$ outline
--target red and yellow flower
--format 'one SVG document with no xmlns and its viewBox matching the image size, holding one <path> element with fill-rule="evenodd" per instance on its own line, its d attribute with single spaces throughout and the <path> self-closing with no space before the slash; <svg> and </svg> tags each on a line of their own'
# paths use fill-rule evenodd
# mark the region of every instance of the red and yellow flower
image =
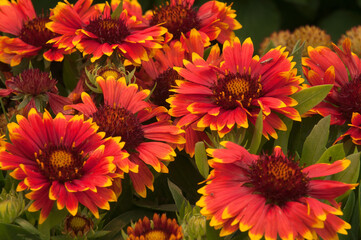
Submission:
<svg viewBox="0 0 361 240">
<path fill-rule="evenodd" d="M 147 12 L 145 18 L 149 20 L 149 25 L 152 26 L 160 24 L 168 29 L 166 36 L 166 41 L 171 40 L 179 40 L 183 34 L 188 37 L 192 29 L 196 29 L 201 33 L 203 41 L 206 42 L 216 40 L 222 43 L 228 40 L 233 39 L 235 35 L 234 30 L 238 30 L 243 26 L 235 19 L 236 15 L 233 9 L 225 3 L 217 1 L 209 1 L 203 4 L 198 10 L 193 7 L 194 0 L 170 0 L 170 1 L 152 10 Z"/>
<path fill-rule="evenodd" d="M 37 16 L 32 3 L 31 0 L 27 0 L 9 1 L 5 0 L 0 2 L 0 31 L 12 35 L 12 37 L 6 36 L 0 36 L 0 61 L 14 66 L 19 64 L 23 58 L 30 58 L 39 54 L 42 54 L 45 59 L 49 61 L 63 61 L 63 54 L 71 53 L 62 49 L 58 49 L 56 45 L 47 42 L 58 35 L 45 27 L 46 23 L 50 21 L 49 18 L 41 15 Z"/>
<path fill-rule="evenodd" d="M 127 157 L 127 153 L 123 151 L 118 139 L 104 139 L 104 133 L 98 132 L 98 127 L 91 119 L 84 121 L 83 115 L 77 115 L 67 118 L 60 113 L 53 119 L 49 113 L 45 112 L 42 117 L 33 107 L 26 118 L 21 115 L 17 115 L 17 123 L 12 122 L 8 124 L 9 135 L 11 143 L 6 143 L 5 148 L 0 151 L 0 166 L 2 170 L 14 170 L 9 174 L 20 181 L 17 187 L 17 191 L 30 190 L 26 197 L 34 201 L 28 209 L 32 212 L 41 210 L 39 221 L 40 225 L 46 219 L 55 203 L 58 209 L 66 208 L 74 217 L 77 213 L 79 203 L 88 208 L 98 219 L 99 215 L 98 208 L 109 210 L 110 206 L 108 202 L 117 200 L 114 192 L 108 188 L 112 185 L 112 179 L 119 177 L 115 172 L 117 163 Z"/>
<path fill-rule="evenodd" d="M 165 213 L 160 216 L 156 213 L 155 213 L 151 222 L 148 217 L 144 217 L 142 221 L 140 218 L 134 227 L 128 227 L 127 230 L 128 237 L 127 240 L 136 240 L 140 239 L 153 240 L 178 240 L 183 239 L 182 227 L 178 225 L 176 220 L 174 219 L 167 218 Z"/>
<path fill-rule="evenodd" d="M 55 42 L 61 47 L 71 48 L 75 46 L 84 55 L 91 55 L 92 63 L 104 55 L 109 56 L 116 52 L 130 61 L 139 65 L 142 61 L 148 61 L 148 56 L 153 49 L 162 48 L 160 42 L 163 41 L 162 35 L 166 32 L 166 29 L 157 25 L 150 27 L 143 27 L 142 22 L 137 19 L 135 15 L 130 16 L 125 8 L 118 18 L 111 18 L 111 8 L 108 3 L 104 4 L 98 4 L 91 7 L 92 0 L 80 0 L 76 3 L 81 3 L 82 8 L 77 9 L 72 5 L 68 3 L 59 3 L 54 9 L 51 18 L 52 22 L 47 24 L 48 28 L 57 33 L 64 35 Z M 89 12 L 89 14 L 81 14 L 85 12 Z"/>
<path fill-rule="evenodd" d="M 115 80 L 113 76 L 109 76 L 105 79 L 99 76 L 97 82 L 102 90 L 104 98 L 104 104 L 97 106 L 87 93 L 83 92 L 81 96 L 83 103 L 76 104 L 67 106 L 70 108 L 74 108 L 93 120 L 100 126 L 100 130 L 105 132 L 106 136 L 119 137 L 125 142 L 124 149 L 130 154 L 129 159 L 133 164 L 134 168 L 139 165 L 138 173 L 131 168 L 129 174 L 136 192 L 144 198 L 146 195 L 146 186 L 153 191 L 153 183 L 154 179 L 153 175 L 146 164 L 150 165 L 158 172 L 168 172 L 168 169 L 164 163 L 174 159 L 175 153 L 172 144 L 183 144 L 185 140 L 181 135 L 184 132 L 166 120 L 161 120 L 150 123 L 144 123 L 150 121 L 159 114 L 163 114 L 167 110 L 163 107 L 152 108 L 150 104 L 145 101 L 151 91 L 147 90 L 139 90 L 136 84 L 127 84 L 124 77 Z"/>
<path fill-rule="evenodd" d="M 351 119 L 351 123 L 347 125 L 349 126 L 349 128 L 346 132 L 339 137 L 335 142 L 337 142 L 347 137 L 350 137 L 352 141 L 355 145 L 361 145 L 361 117 L 360 113 L 356 112 L 354 112 Z"/>
<path fill-rule="evenodd" d="M 221 142 L 225 149 L 208 149 L 207 152 L 213 157 L 209 162 L 213 169 L 206 181 L 207 185 L 198 190 L 203 195 L 196 204 L 202 208 L 200 212 L 210 220 L 210 225 L 217 229 L 222 228 L 220 235 L 225 236 L 239 230 L 243 232 L 247 231 L 251 240 L 264 238 L 274 240 L 279 239 L 317 239 L 317 235 L 326 240 L 338 238 L 336 234 L 347 234 L 346 228 L 350 230 L 351 226 L 335 215 L 342 215 L 339 205 L 335 200 L 335 198 L 356 187 L 358 184 L 347 184 L 336 181 L 319 179 L 319 178 L 340 172 L 349 166 L 350 160 L 339 160 L 331 164 L 320 163 L 305 167 L 300 167 L 296 161 L 284 155 L 280 147 L 276 147 L 271 155 L 264 154 L 258 155 L 249 154 L 243 147 L 231 142 Z M 324 199 L 330 202 L 332 206 L 323 202 Z"/>
<path fill-rule="evenodd" d="M 167 100 L 170 104 L 170 115 L 181 118 L 177 125 L 182 126 L 197 123 L 197 127 L 203 129 L 207 127 L 218 132 L 221 137 L 232 130 L 235 126 L 239 127 L 248 128 L 248 121 L 254 124 L 261 109 L 263 116 L 263 133 L 266 137 L 270 136 L 277 138 L 276 130 L 287 130 L 285 125 L 276 112 L 294 120 L 300 121 L 300 115 L 294 107 L 298 103 L 289 96 L 301 89 L 300 84 L 303 79 L 296 75 L 297 71 L 295 64 L 284 49 L 279 47 L 272 49 L 260 59 L 257 55 L 252 58 L 254 50 L 252 41 L 248 37 L 242 45 L 237 37 L 231 42 L 226 41 L 223 46 L 223 56 L 224 60 L 219 67 L 207 62 L 197 54 L 193 53 L 191 62 L 184 60 L 184 68 L 178 67 L 173 67 L 184 80 L 178 80 L 174 95 Z"/>
<path fill-rule="evenodd" d="M 351 42 L 347 37 L 342 45 L 342 50 L 334 44 L 332 45 L 335 52 L 326 47 L 307 48 L 309 57 L 302 59 L 304 73 L 308 81 L 311 86 L 326 84 L 333 84 L 333 87 L 323 102 L 314 107 L 310 113 L 316 113 L 325 116 L 331 115 L 331 124 L 343 125 L 345 122 L 350 123 L 353 112 L 361 113 L 361 60 L 357 55 L 351 52 Z"/>
</svg>

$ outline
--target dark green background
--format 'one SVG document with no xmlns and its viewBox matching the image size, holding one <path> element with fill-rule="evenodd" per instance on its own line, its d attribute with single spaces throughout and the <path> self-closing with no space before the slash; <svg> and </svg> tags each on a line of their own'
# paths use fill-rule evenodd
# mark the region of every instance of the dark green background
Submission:
<svg viewBox="0 0 361 240">
<path fill-rule="evenodd" d="M 361 25 L 361 0 L 235 0 L 233 1 L 222 1 L 224 2 L 233 3 L 233 7 L 236 11 L 238 21 L 243 25 L 242 29 L 237 31 L 237 35 L 243 40 L 247 37 L 251 37 L 254 43 L 256 50 L 263 39 L 275 31 L 287 29 L 291 30 L 303 25 L 317 25 L 331 35 L 333 41 L 337 42 L 341 35 L 354 26 Z M 33 0 L 34 6 L 39 13 L 55 6 L 58 1 L 52 0 L 47 1 L 41 0 Z M 138 0 L 141 4 L 144 11 L 162 3 L 162 0 L 151 1 L 147 0 Z M 195 5 L 199 6 L 208 0 L 195 0 Z M 77 2 L 74 0 L 68 0 L 72 3 Z M 94 0 L 96 3 L 105 1 Z"/>
</svg>

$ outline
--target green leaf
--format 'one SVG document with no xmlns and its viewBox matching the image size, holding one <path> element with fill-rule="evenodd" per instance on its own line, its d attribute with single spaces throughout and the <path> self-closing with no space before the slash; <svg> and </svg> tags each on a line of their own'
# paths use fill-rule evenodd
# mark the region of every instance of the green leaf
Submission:
<svg viewBox="0 0 361 240">
<path fill-rule="evenodd" d="M 345 157 L 351 161 L 351 162 L 350 166 L 341 172 L 338 173 L 332 176 L 332 179 L 338 181 L 346 183 L 356 183 L 358 179 L 360 168 L 360 156 L 361 152 L 358 152 Z"/>
<path fill-rule="evenodd" d="M 50 239 L 50 231 L 53 227 L 58 226 L 63 222 L 65 218 L 69 213 L 67 210 L 63 209 L 64 210 L 58 210 L 55 205 L 52 210 L 46 220 L 41 224 L 40 223 L 38 228 L 39 230 L 42 234 L 42 239 Z"/>
<path fill-rule="evenodd" d="M 72 54 L 70 55 L 66 55 L 64 56 L 63 65 L 63 72 L 62 70 L 63 76 L 63 82 L 67 90 L 71 91 L 75 88 L 79 78 L 79 72 L 77 68 L 78 65 L 77 60 L 77 56 L 76 54 Z"/>
<path fill-rule="evenodd" d="M 0 232 L 1 240 L 12 240 L 16 239 L 29 240 L 40 240 L 40 237 L 37 235 L 30 233 L 21 227 L 16 225 L 10 224 L 0 223 Z"/>
<path fill-rule="evenodd" d="M 353 190 L 348 197 L 347 201 L 342 211 L 343 211 L 343 215 L 340 217 L 347 222 L 349 222 L 351 218 L 355 204 L 355 194 Z"/>
<path fill-rule="evenodd" d="M 331 163 L 337 160 L 343 159 L 345 156 L 344 148 L 342 143 L 338 144 L 337 144 L 330 147 L 324 152 L 323 153 L 317 162 L 318 163 Z"/>
<path fill-rule="evenodd" d="M 14 222 L 21 226 L 22 228 L 30 233 L 32 233 L 32 234 L 41 236 L 42 235 L 38 229 L 34 227 L 35 226 L 26 220 L 21 218 L 16 218 Z"/>
<path fill-rule="evenodd" d="M 178 211 L 183 207 L 185 206 L 185 202 L 187 202 L 187 200 L 183 195 L 181 190 L 178 186 L 173 183 L 168 179 L 168 185 L 172 195 L 175 203 L 177 207 Z"/>
<path fill-rule="evenodd" d="M 300 40 L 298 40 L 295 45 L 293 49 L 291 54 L 294 58 L 293 61 L 296 62 L 296 66 L 298 74 L 300 74 L 303 79 L 305 79 L 305 80 L 307 84 L 307 79 L 304 77 L 302 65 L 302 54 L 304 49 L 305 43 L 306 42 L 302 42 L 301 44 Z"/>
<path fill-rule="evenodd" d="M 209 240 L 219 240 L 220 238 L 219 236 L 220 230 L 221 229 L 217 230 L 215 229 L 208 224 L 211 222 L 207 221 L 206 224 L 206 239 Z"/>
<path fill-rule="evenodd" d="M 205 145 L 203 141 L 199 141 L 201 142 L 197 142 L 195 146 L 195 161 L 198 169 L 201 175 L 205 178 L 207 178 L 209 173 L 209 169 L 208 160 L 205 148 Z"/>
<path fill-rule="evenodd" d="M 113 19 L 118 19 L 123 10 L 123 0 L 120 0 L 120 2 L 116 9 L 112 12 L 111 17 Z"/>
<path fill-rule="evenodd" d="M 304 89 L 292 95 L 291 97 L 295 99 L 298 103 L 299 104 L 295 106 L 295 108 L 300 114 L 301 115 L 311 109 L 323 100 L 327 95 L 331 89 L 333 85 L 331 84 L 325 84 L 323 85 L 319 85 Z"/>
<path fill-rule="evenodd" d="M 284 154 L 287 154 L 288 144 L 290 134 L 292 129 L 293 123 L 294 122 L 290 119 L 285 117 L 282 117 L 281 119 L 285 124 L 287 128 L 287 130 L 285 131 L 277 131 L 278 137 L 274 142 L 274 146 L 280 146 L 283 151 Z"/>
<path fill-rule="evenodd" d="M 249 152 L 253 154 L 257 154 L 261 141 L 262 137 L 263 125 L 263 114 L 261 109 L 259 113 L 260 114 L 258 114 L 254 130 L 251 142 L 249 149 Z"/>
<path fill-rule="evenodd" d="M 301 165 L 304 164 L 307 166 L 314 164 L 321 156 L 326 149 L 325 147 L 328 140 L 329 131 L 330 123 L 330 115 L 320 120 L 314 127 L 309 135 L 306 139 L 303 146 L 302 153 L 300 161 Z"/>
<path fill-rule="evenodd" d="M 110 231 L 106 231 L 102 230 L 100 231 L 96 231 L 95 233 L 91 234 L 89 234 L 87 235 L 88 239 L 98 239 L 105 236 L 109 233 L 110 233 Z"/>
</svg>

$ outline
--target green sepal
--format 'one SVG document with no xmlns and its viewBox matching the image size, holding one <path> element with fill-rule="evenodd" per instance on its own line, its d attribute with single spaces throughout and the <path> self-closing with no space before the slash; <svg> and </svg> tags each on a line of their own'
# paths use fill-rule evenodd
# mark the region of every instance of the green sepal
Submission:
<svg viewBox="0 0 361 240">
<path fill-rule="evenodd" d="M 198 169 L 201 175 L 205 178 L 207 178 L 209 173 L 209 168 L 207 155 L 204 142 L 202 141 L 198 142 L 197 142 L 195 146 L 195 161 Z"/>
</svg>

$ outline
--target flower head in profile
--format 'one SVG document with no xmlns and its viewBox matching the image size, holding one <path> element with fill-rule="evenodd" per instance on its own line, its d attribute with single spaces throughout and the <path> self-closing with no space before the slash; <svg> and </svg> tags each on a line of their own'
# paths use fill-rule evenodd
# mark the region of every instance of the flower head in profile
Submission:
<svg viewBox="0 0 361 240">
<path fill-rule="evenodd" d="M 128 156 L 122 149 L 118 139 L 108 138 L 104 140 L 104 133 L 97 131 L 99 127 L 90 119 L 85 121 L 82 115 L 75 115 L 69 119 L 60 113 L 53 119 L 46 110 L 42 117 L 33 107 L 26 118 L 17 114 L 17 123 L 12 122 L 8 124 L 10 143 L 6 143 L 5 148 L 0 151 L 0 166 L 2 170 L 13 170 L 10 175 L 20 181 L 17 187 L 17 191 L 30 190 L 25 196 L 33 202 L 28 209 L 31 213 L 40 210 L 39 224 L 43 223 L 49 214 L 55 202 L 58 209 L 66 208 L 73 216 L 77 215 L 79 203 L 88 208 L 98 219 L 99 215 L 98 208 L 110 210 L 109 201 L 116 201 L 115 193 L 108 188 L 112 185 L 112 179 L 118 177 L 116 173 L 116 161 L 121 161 Z"/>
<path fill-rule="evenodd" d="M 91 55 L 92 63 L 104 55 L 109 56 L 115 52 L 123 57 L 133 63 L 140 64 L 142 60 L 148 62 L 150 52 L 154 49 L 161 48 L 162 35 L 166 32 L 165 28 L 158 26 L 147 27 L 145 28 L 140 25 L 143 23 L 134 16 L 129 15 L 127 9 L 124 9 L 118 18 L 111 18 L 111 8 L 108 3 L 91 6 L 92 0 L 79 0 L 76 5 L 74 6 L 68 3 L 59 3 L 53 10 L 54 14 L 51 18 L 51 22 L 47 24 L 47 27 L 57 33 L 64 35 L 55 42 L 62 46 L 69 48 L 75 47 L 85 55 Z M 76 19 L 79 21 L 68 21 L 68 19 Z M 83 6 L 80 9 L 77 4 Z M 89 14 L 82 14 L 85 12 L 89 12 Z"/>
<path fill-rule="evenodd" d="M 136 223 L 134 227 L 128 227 L 127 232 L 128 236 L 127 240 L 147 239 L 148 240 L 178 240 L 183 239 L 182 227 L 178 225 L 176 220 L 174 219 L 167 218 L 165 213 L 160 216 L 156 213 L 153 216 L 153 218 L 151 222 L 148 217 L 144 217 L 143 219 L 139 219 L 137 223 Z"/>
<path fill-rule="evenodd" d="M 331 124 L 343 125 L 345 122 L 350 123 L 353 112 L 361 113 L 361 61 L 358 56 L 351 52 L 351 43 L 350 39 L 346 38 L 342 45 L 342 50 L 334 44 L 332 45 L 335 52 L 326 47 L 308 48 L 308 57 L 302 59 L 303 68 L 305 76 L 311 86 L 326 84 L 333 84 L 333 87 L 323 102 L 322 102 L 312 109 L 311 113 L 316 113 L 325 116 L 331 115 Z"/>
<path fill-rule="evenodd" d="M 32 4 L 31 0 L 25 0 L 11 1 L 5 0 L 0 2 L 0 31 L 6 33 L 13 35 L 11 36 L 0 36 L 0 61 L 14 66 L 19 64 L 23 58 L 29 58 L 41 54 L 48 61 L 63 61 L 63 54 L 71 53 L 62 49 L 58 49 L 58 46 L 47 42 L 59 35 L 44 27 L 50 21 L 48 17 L 41 15 L 37 15 Z"/>
<path fill-rule="evenodd" d="M 55 113 L 62 112 L 64 106 L 70 103 L 69 99 L 58 94 L 58 90 L 56 86 L 57 80 L 52 78 L 50 72 L 43 72 L 38 69 L 29 69 L 25 70 L 17 76 L 15 76 L 5 82 L 7 89 L 0 89 L 0 97 L 8 96 L 12 94 L 16 95 L 11 99 L 21 101 L 19 108 L 25 108 L 26 113 L 32 108 L 37 108 L 38 111 L 42 111 L 49 106 L 51 110 Z"/>
<path fill-rule="evenodd" d="M 130 162 L 129 174 L 133 184 L 134 188 L 138 194 L 144 197 L 146 196 L 146 187 L 153 189 L 153 175 L 146 165 L 152 166 L 158 172 L 168 172 L 168 169 L 164 163 L 173 160 L 175 154 L 172 144 L 184 144 L 184 139 L 181 135 L 182 131 L 178 127 L 174 126 L 167 120 L 151 121 L 159 114 L 166 112 L 165 107 L 159 107 L 153 108 L 149 103 L 145 101 L 149 94 L 149 90 L 139 90 L 137 84 L 127 84 L 125 78 L 122 77 L 116 80 L 113 76 L 109 76 L 105 79 L 99 75 L 97 82 L 101 89 L 104 100 L 103 104 L 96 105 L 92 99 L 87 93 L 83 92 L 81 96 L 83 103 L 75 104 L 67 106 L 67 108 L 72 108 L 82 113 L 87 117 L 92 118 L 99 126 L 101 131 L 105 132 L 107 137 L 120 137 L 125 144 L 124 149 L 130 154 L 129 158 Z M 122 171 L 129 172 L 120 165 L 118 166 Z"/>
<path fill-rule="evenodd" d="M 176 40 L 180 40 L 181 36 L 184 35 L 188 37 L 191 30 L 194 29 L 198 30 L 202 34 L 202 38 L 205 42 L 216 40 L 222 43 L 235 37 L 234 30 L 238 30 L 243 26 L 234 18 L 236 17 L 235 10 L 233 9 L 225 3 L 217 1 L 209 1 L 205 3 L 197 10 L 193 5 L 195 0 L 171 0 L 158 7 L 156 7 L 151 11 L 147 11 L 146 18 L 148 19 L 151 26 L 162 24 L 168 31 L 166 34 L 166 41 L 169 39 Z"/>
<path fill-rule="evenodd" d="M 208 149 L 208 153 L 213 157 L 209 162 L 213 170 L 206 181 L 207 185 L 198 190 L 203 195 L 196 204 L 202 208 L 201 213 L 211 220 L 209 224 L 217 229 L 222 228 L 220 235 L 225 236 L 239 230 L 243 232 L 247 231 L 251 240 L 264 238 L 272 240 L 279 238 L 283 240 L 290 239 L 317 239 L 317 235 L 325 240 L 336 239 L 338 233 L 347 234 L 346 229 L 350 229 L 351 226 L 335 215 L 343 215 L 335 198 L 343 194 L 348 190 L 355 188 L 358 184 L 347 184 L 336 181 L 319 179 L 319 178 L 341 172 L 350 164 L 350 160 L 339 160 L 331 164 L 320 163 L 305 167 L 300 167 L 298 163 L 288 156 L 284 155 L 280 147 L 275 147 L 272 154 L 253 155 L 241 146 L 231 142 L 221 142 L 225 149 Z M 332 205 L 326 204 L 324 200 L 329 201 Z"/>
<path fill-rule="evenodd" d="M 184 60 L 184 67 L 173 67 L 184 80 L 176 81 L 177 85 L 175 92 L 168 100 L 170 104 L 170 115 L 180 118 L 178 125 L 182 126 L 196 123 L 198 128 L 203 129 L 207 127 L 218 132 L 221 137 L 232 130 L 235 126 L 239 127 L 248 128 L 249 121 L 254 124 L 261 109 L 263 116 L 263 133 L 265 137 L 271 136 L 277 138 L 276 130 L 286 130 L 286 126 L 277 113 L 279 113 L 294 120 L 300 120 L 300 115 L 294 107 L 298 103 L 289 96 L 301 89 L 300 84 L 303 80 L 297 75 L 297 69 L 294 68 L 295 64 L 284 49 L 279 47 L 272 49 L 260 59 L 257 55 L 253 57 L 253 42 L 248 37 L 242 45 L 237 37 L 231 42 L 226 41 L 223 46 L 223 56 L 224 60 L 219 67 L 207 62 L 197 54 L 193 53 L 191 62 Z"/>
<path fill-rule="evenodd" d="M 357 145 L 361 145 L 361 117 L 360 113 L 356 112 L 354 112 L 351 119 L 351 122 L 352 123 L 348 124 L 349 128 L 347 131 L 338 138 L 337 138 L 335 142 L 336 142 L 340 141 L 349 137 L 354 144 Z"/>
</svg>

